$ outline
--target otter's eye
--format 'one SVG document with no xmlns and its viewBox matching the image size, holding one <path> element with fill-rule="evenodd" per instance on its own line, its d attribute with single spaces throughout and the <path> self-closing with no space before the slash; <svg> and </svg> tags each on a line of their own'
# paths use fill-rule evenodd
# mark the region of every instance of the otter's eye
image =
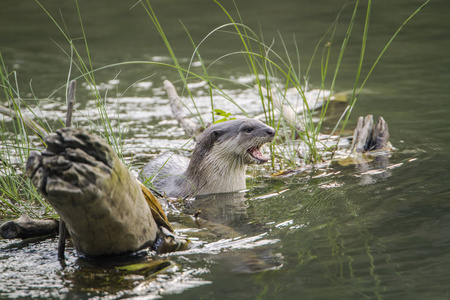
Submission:
<svg viewBox="0 0 450 300">
<path fill-rule="evenodd" d="M 247 133 L 251 133 L 254 129 L 253 127 L 247 127 L 242 130 Z"/>
</svg>

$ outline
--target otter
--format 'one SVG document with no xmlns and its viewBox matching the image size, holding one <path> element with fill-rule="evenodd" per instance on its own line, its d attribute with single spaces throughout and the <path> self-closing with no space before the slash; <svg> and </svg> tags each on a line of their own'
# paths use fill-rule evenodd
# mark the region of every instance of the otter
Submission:
<svg viewBox="0 0 450 300">
<path fill-rule="evenodd" d="M 195 147 L 191 159 L 169 152 L 165 152 L 143 167 L 142 173 L 144 181 L 151 177 L 152 183 L 157 190 L 167 196 L 179 198 L 218 193 L 235 192 L 246 188 L 245 169 L 247 164 L 260 164 L 268 161 L 268 157 L 264 156 L 260 151 L 261 146 L 273 140 L 275 135 L 275 129 L 255 119 L 230 120 L 212 125 L 201 134 Z"/>
</svg>

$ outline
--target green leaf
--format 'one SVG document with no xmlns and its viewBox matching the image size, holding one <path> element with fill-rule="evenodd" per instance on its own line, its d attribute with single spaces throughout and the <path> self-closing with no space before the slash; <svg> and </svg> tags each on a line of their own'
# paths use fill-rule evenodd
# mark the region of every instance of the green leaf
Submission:
<svg viewBox="0 0 450 300">
<path fill-rule="evenodd" d="M 118 270 L 126 271 L 131 272 L 142 272 L 142 271 L 146 273 L 150 271 L 155 271 L 155 272 L 168 266 L 172 264 L 170 263 L 172 262 L 165 260 L 161 261 L 152 261 L 145 263 L 133 264 L 117 267 L 115 268 Z"/>
<path fill-rule="evenodd" d="M 227 118 L 232 115 L 231 114 L 230 112 L 226 112 L 220 109 L 214 109 L 213 111 L 215 115 L 221 116 Z"/>
</svg>

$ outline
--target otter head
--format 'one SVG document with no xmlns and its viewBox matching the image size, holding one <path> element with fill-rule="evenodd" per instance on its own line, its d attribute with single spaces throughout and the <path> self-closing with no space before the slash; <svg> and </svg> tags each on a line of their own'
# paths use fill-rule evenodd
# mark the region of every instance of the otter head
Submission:
<svg viewBox="0 0 450 300">
<path fill-rule="evenodd" d="M 232 120 L 215 124 L 206 129 L 203 133 L 194 151 L 193 157 L 207 155 L 212 152 L 216 157 L 221 157 L 229 161 L 240 161 L 246 164 L 260 164 L 268 161 L 268 157 L 263 155 L 260 150 L 262 145 L 272 141 L 275 135 L 275 130 L 271 127 L 257 120 L 251 119 L 241 119 L 237 120 Z"/>
</svg>

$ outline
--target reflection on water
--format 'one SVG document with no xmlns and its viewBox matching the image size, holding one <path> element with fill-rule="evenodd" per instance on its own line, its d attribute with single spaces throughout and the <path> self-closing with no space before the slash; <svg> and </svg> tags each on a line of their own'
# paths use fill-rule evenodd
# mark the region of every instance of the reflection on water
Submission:
<svg viewBox="0 0 450 300">
<path fill-rule="evenodd" d="M 245 193 L 226 193 L 228 194 L 207 195 L 191 201 L 185 205 L 182 213 L 176 209 L 172 212 L 178 216 L 172 216 L 175 226 L 180 226 L 176 231 L 178 235 L 190 237 L 191 241 L 191 249 L 158 256 L 151 252 L 142 251 L 131 257 L 114 258 L 97 261 L 76 257 L 75 250 L 69 246 L 66 264 L 60 264 L 57 260 L 56 248 L 57 244 L 56 239 L 32 239 L 19 242 L 2 240 L 0 245 L 2 246 L 0 297 L 24 298 L 32 297 L 48 298 L 65 296 L 71 298 L 89 298 L 93 296 L 106 297 L 112 299 L 145 295 L 146 299 L 158 298 L 163 295 L 180 294 L 185 290 L 213 283 L 203 278 L 204 274 L 210 274 L 210 263 L 225 263 L 228 267 L 228 272 L 239 273 L 252 273 L 278 269 L 282 266 L 283 255 L 274 252 L 273 246 L 280 241 L 271 237 L 260 224 L 257 231 L 246 214 Z M 138 271 L 121 271 L 116 267 L 155 262 L 157 269 L 146 273 Z M 195 219 L 190 213 L 191 209 L 197 210 L 202 208 L 202 213 Z"/>
<path fill-rule="evenodd" d="M 295 299 L 300 294 L 306 298 L 333 298 L 337 295 L 343 298 L 385 298 L 408 299 L 425 294 L 432 298 L 442 295 L 450 278 L 446 268 L 441 267 L 448 259 L 447 251 L 450 241 L 444 237 L 450 228 L 449 207 L 439 195 L 450 191 L 436 183 L 430 184 L 398 175 L 416 171 L 423 156 L 412 159 L 411 155 L 399 153 L 392 157 L 390 166 L 403 165 L 391 169 L 391 177 L 379 177 L 377 172 L 365 172 L 373 181 L 362 184 L 359 172 L 355 166 L 340 167 L 277 179 L 285 184 L 264 181 L 248 192 L 206 196 L 184 204 L 183 212 L 173 209 L 169 215 L 179 235 L 191 237 L 193 246 L 190 250 L 163 255 L 154 259 L 172 261 L 171 267 L 149 279 L 139 274 L 119 274 L 116 270 L 76 258 L 74 250 L 69 248 L 67 267 L 63 269 L 56 260 L 56 243 L 55 239 L 27 242 L 1 241 L 1 273 L 0 295 L 7 298 L 52 297 L 86 298 L 97 296 L 110 299 L 141 297 L 188 298 L 204 295 L 215 298 L 224 293 L 242 297 L 254 295 L 269 299 L 276 297 Z M 432 188 L 420 194 L 429 201 L 419 201 L 416 194 L 425 186 Z M 273 193 L 274 186 L 282 187 L 279 193 L 265 194 L 266 188 Z M 192 214 L 200 209 L 203 220 L 195 219 Z M 374 161 L 366 165 L 373 171 L 379 166 Z"/>
<path fill-rule="evenodd" d="M 29 298 L 33 297 L 48 298 L 55 298 L 62 294 L 66 293 L 68 289 L 65 285 L 63 277 L 64 273 L 57 259 L 57 254 L 55 250 L 56 244 L 54 239 L 40 241 L 35 239 L 29 242 L 21 242 L 0 240 L 1 249 L 0 256 L 0 278 L 2 283 L 0 286 L 0 298 Z M 70 251 L 69 260 L 73 267 L 74 257 L 74 251 Z"/>
<path fill-rule="evenodd" d="M 171 267 L 149 280 L 138 274 L 121 275 L 114 269 L 93 267 L 88 262 L 77 259 L 70 246 L 66 269 L 56 261 L 56 240 L 19 242 L 0 240 L 0 298 L 53 298 L 84 299 L 95 297 L 109 299 L 125 298 L 206 299 L 234 298 L 239 299 L 445 299 L 449 298 L 450 198 L 449 148 L 450 132 L 449 104 L 450 60 L 445 50 L 450 47 L 448 35 L 450 7 L 445 0 L 433 0 L 399 35 L 378 65 L 360 96 L 348 125 L 355 124 L 357 115 L 383 115 L 389 124 L 392 144 L 399 149 L 387 161 L 345 166 L 332 165 L 325 169 L 306 168 L 290 176 L 253 178 L 249 180 L 250 190 L 243 194 L 226 195 L 224 199 L 197 199 L 181 211 L 170 210 L 170 219 L 176 225 L 178 234 L 191 237 L 193 246 L 191 250 L 154 258 L 173 262 Z M 98 74 L 97 83 L 102 95 L 106 94 L 114 129 L 120 124 L 131 129 L 125 139 L 125 155 L 145 163 L 156 148 L 191 148 L 171 117 L 161 84 L 165 77 L 172 80 L 178 76 L 175 71 L 148 65 L 111 68 Z M 32 92 L 43 99 L 65 83 L 70 61 L 48 37 L 65 46 L 54 26 L 33 1 L 4 0 L 0 14 L 0 50 L 10 71 L 17 70 L 22 98 L 32 98 Z M 94 66 L 98 67 L 124 60 L 148 60 L 167 61 L 167 52 L 141 9 L 128 1 L 84 1 L 80 5 Z M 243 19 L 254 28 L 261 26 L 266 42 L 276 41 L 272 49 L 284 52 L 277 31 L 283 35 L 288 50 L 294 49 L 293 32 L 299 45 L 302 69 L 306 68 L 317 43 L 342 7 L 342 2 L 329 0 L 309 1 L 286 0 L 282 3 L 265 0 L 237 1 Z M 182 64 L 187 64 L 192 54 L 191 43 L 177 21 L 183 20 L 197 43 L 214 28 L 228 21 L 212 2 L 194 0 L 186 4 L 154 1 L 165 30 Z M 379 1 L 374 2 L 365 61 L 373 61 L 400 24 L 423 1 L 417 0 Z M 349 40 L 348 53 L 343 60 L 336 86 L 338 92 L 352 89 L 360 52 L 360 43 L 356 37 Z M 225 53 L 242 50 L 225 35 L 204 44 L 202 58 L 208 63 Z M 98 118 L 88 87 L 80 86 L 77 93 L 78 103 L 75 122 L 77 126 L 87 126 L 85 115 Z M 74 38 L 81 36 L 75 5 L 55 1 L 47 4 L 56 17 L 61 10 L 65 21 Z M 224 86 L 228 93 L 255 116 L 262 112 L 254 90 Z M 218 76 L 246 80 L 248 71 L 246 64 L 231 58 L 211 69 Z M 41 103 L 42 112 L 56 127 L 58 117 L 64 117 L 64 93 L 60 91 Z M 321 75 L 319 63 L 314 63 L 309 83 L 318 85 Z M 201 102 L 208 103 L 208 89 L 201 85 L 194 88 Z M 221 109 L 236 112 L 236 108 L 224 102 Z M 191 217 L 200 208 L 202 221 Z M 207 117 L 209 106 L 205 104 L 199 108 Z M 335 34 L 342 37 L 346 30 L 345 26 Z M 356 23 L 354 31 L 362 31 L 362 24 Z M 351 12 L 343 11 L 342 23 Z"/>
</svg>

